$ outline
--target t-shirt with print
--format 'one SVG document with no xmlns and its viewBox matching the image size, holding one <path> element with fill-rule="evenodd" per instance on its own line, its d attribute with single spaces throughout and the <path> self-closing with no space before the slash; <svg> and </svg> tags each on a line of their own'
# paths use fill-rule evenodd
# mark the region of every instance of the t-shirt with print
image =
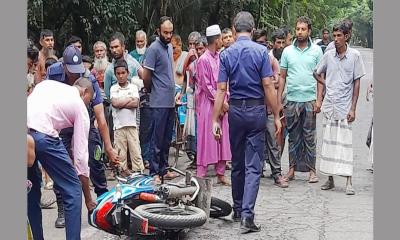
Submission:
<svg viewBox="0 0 400 240">
<path fill-rule="evenodd" d="M 135 108 L 130 109 L 126 108 L 116 109 L 118 108 L 112 107 L 112 113 L 114 126 L 114 130 L 119 129 L 123 127 L 131 126 L 135 127 L 137 126 L 136 119 L 136 115 L 137 109 Z M 110 94 L 111 102 L 113 98 L 135 98 L 139 99 L 139 92 L 137 86 L 133 84 L 128 82 L 128 86 L 122 87 L 118 84 L 113 85 L 110 90 Z"/>
</svg>

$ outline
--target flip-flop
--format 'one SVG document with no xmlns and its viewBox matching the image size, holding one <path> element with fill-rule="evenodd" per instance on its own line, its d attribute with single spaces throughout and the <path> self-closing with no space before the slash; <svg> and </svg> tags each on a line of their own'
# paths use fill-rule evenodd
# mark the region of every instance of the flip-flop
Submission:
<svg viewBox="0 0 400 240">
<path fill-rule="evenodd" d="M 284 176 L 283 177 L 286 182 L 290 181 L 295 180 L 295 176 L 294 175 L 290 177 L 289 177 L 286 175 Z"/>
</svg>

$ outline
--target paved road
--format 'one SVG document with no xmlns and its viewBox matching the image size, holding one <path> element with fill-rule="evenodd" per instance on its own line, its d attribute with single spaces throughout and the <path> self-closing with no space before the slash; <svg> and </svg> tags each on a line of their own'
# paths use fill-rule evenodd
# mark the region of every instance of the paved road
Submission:
<svg viewBox="0 0 400 240">
<path fill-rule="evenodd" d="M 222 219 L 210 219 L 209 223 L 200 228 L 194 229 L 183 235 L 181 239 L 239 239 L 254 240 L 259 239 L 282 240 L 340 240 L 344 239 L 369 240 L 373 239 L 373 174 L 365 170 L 371 165 L 368 161 L 368 151 L 365 142 L 372 115 L 372 103 L 366 101 L 365 96 L 367 84 L 371 81 L 373 69 L 373 50 L 360 48 L 368 74 L 362 80 L 359 101 L 357 110 L 356 121 L 353 126 L 354 162 L 354 177 L 353 182 L 356 192 L 355 196 L 348 196 L 344 195 L 345 179 L 335 178 L 336 191 L 321 191 L 320 186 L 328 177 L 318 174 L 321 182 L 311 185 L 307 181 L 307 174 L 296 174 L 296 180 L 292 181 L 288 189 L 282 189 L 273 185 L 272 179 L 268 178 L 262 179 L 256 205 L 256 222 L 262 225 L 262 232 L 243 235 L 239 235 L 239 224 L 231 221 L 229 217 Z M 57 214 L 55 209 L 43 210 L 43 222 L 46 239 L 59 240 L 65 239 L 64 229 L 55 229 L 54 224 Z M 82 223 L 82 239 L 119 239 L 88 226 L 86 218 L 87 214 L 85 206 L 83 204 Z M 229 187 L 216 186 L 211 193 L 231 203 L 231 191 Z M 318 158 L 321 149 L 322 129 L 321 115 L 317 120 L 318 141 L 317 152 L 317 168 L 319 164 Z M 282 160 L 284 173 L 288 170 L 288 156 L 286 147 Z M 186 158 L 182 157 L 180 166 L 184 166 Z M 50 191 L 44 191 L 45 195 L 54 194 Z M 109 184 L 114 185 L 115 181 Z"/>
</svg>

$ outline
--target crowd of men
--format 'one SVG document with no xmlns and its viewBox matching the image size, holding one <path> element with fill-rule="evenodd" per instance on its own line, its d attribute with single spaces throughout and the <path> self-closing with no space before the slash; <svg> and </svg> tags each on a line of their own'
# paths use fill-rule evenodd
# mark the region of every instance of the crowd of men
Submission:
<svg viewBox="0 0 400 240">
<path fill-rule="evenodd" d="M 148 168 L 155 184 L 161 184 L 161 177 L 172 180 L 177 175 L 167 171 L 169 151 L 172 143 L 177 140 L 181 131 L 186 142 L 185 149 L 191 162 L 188 168 L 195 168 L 198 177 L 208 177 L 208 165 L 214 165 L 218 184 L 232 187 L 233 209 L 233 220 L 239 221 L 243 233 L 261 231 L 254 221 L 254 209 L 260 181 L 267 162 L 270 166 L 275 186 L 286 188 L 295 177 L 295 172 L 309 172 L 309 183 L 318 183 L 316 164 L 316 115 L 322 111 L 324 118 L 320 172 L 329 176 L 328 181 L 321 186 L 322 191 L 334 188 L 333 176 L 343 176 L 347 178 L 345 194 L 355 195 L 351 177 L 353 173 L 352 124 L 355 118 L 361 78 L 366 74 L 360 53 L 348 45 L 352 32 L 352 22 L 344 19 L 332 28 L 333 41 L 329 42 L 329 29 L 323 29 L 323 42 L 317 45 L 311 41 L 312 24 L 308 17 L 298 17 L 293 38 L 289 27 L 274 30 L 269 37 L 265 29 L 255 29 L 254 17 L 249 12 L 239 12 L 233 20 L 232 28 L 220 29 L 220 25 L 211 25 L 205 29 L 205 35 L 195 32 L 190 33 L 188 39 L 188 51 L 184 51 L 181 36 L 174 34 L 174 24 L 170 17 L 160 17 L 156 34 L 147 42 L 147 34 L 140 29 L 135 36 L 136 48 L 129 52 L 126 48 L 125 36 L 119 32 L 114 33 L 107 44 L 99 40 L 93 44 L 94 58 L 82 54 L 82 38 L 72 36 L 62 54 L 62 59 L 55 56 L 53 31 L 43 29 L 40 35 L 40 52 L 31 40 L 28 44 L 28 97 L 27 104 L 28 178 L 33 184 L 28 196 L 28 215 L 35 240 L 43 239 L 41 204 L 42 169 L 47 175 L 45 186 L 54 189 L 57 198 L 58 214 L 55 227 L 65 227 L 67 239 L 80 239 L 82 191 L 89 212 L 97 205 L 90 195 L 90 181 L 98 197 L 108 191 L 107 179 L 102 158 L 103 151 L 110 162 L 121 169 L 121 174 L 125 176 Z M 289 144 L 289 172 L 282 174 L 281 159 L 287 137 Z M 231 181 L 226 176 L 225 169 L 231 169 Z M 108 59 L 108 49 L 113 59 Z"/>
</svg>

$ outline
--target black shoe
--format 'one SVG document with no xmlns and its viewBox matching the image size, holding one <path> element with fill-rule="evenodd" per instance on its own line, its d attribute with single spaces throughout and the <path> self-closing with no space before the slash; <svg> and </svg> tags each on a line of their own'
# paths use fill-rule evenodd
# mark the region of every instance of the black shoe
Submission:
<svg viewBox="0 0 400 240">
<path fill-rule="evenodd" d="M 55 227 L 58 228 L 63 228 L 65 227 L 65 223 L 64 210 L 63 201 L 62 197 L 60 193 L 56 192 L 57 205 L 58 209 L 58 216 L 55 222 Z"/>
<path fill-rule="evenodd" d="M 260 226 L 256 226 L 253 219 L 249 218 L 243 217 L 241 221 L 240 227 L 242 235 L 243 234 L 251 232 L 258 232 L 262 229 L 261 228 Z"/>
<path fill-rule="evenodd" d="M 241 212 L 236 210 L 233 210 L 233 213 L 232 218 L 234 222 L 238 222 L 241 221 Z"/>
<path fill-rule="evenodd" d="M 65 221 L 64 214 L 63 212 L 61 217 L 60 213 L 55 222 L 55 227 L 58 228 L 64 228 L 65 226 Z"/>
<path fill-rule="evenodd" d="M 321 186 L 321 190 L 327 190 L 334 189 L 335 187 L 333 180 L 329 179 Z"/>
</svg>

